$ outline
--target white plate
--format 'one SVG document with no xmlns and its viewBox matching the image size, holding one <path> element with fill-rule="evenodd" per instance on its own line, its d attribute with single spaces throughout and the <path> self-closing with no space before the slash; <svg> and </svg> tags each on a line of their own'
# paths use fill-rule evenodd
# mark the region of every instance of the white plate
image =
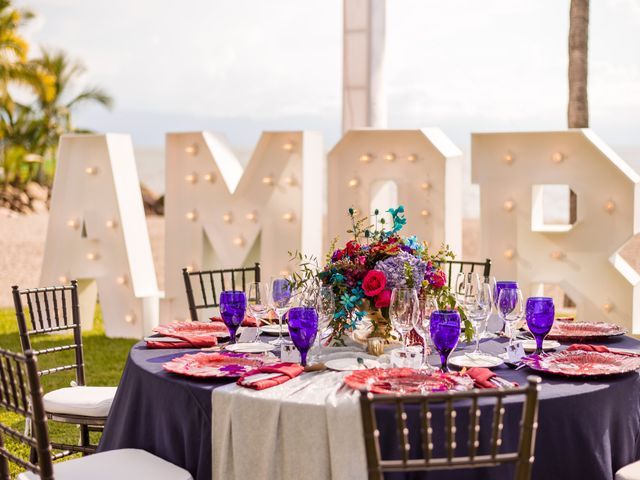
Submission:
<svg viewBox="0 0 640 480">
<path fill-rule="evenodd" d="M 555 349 L 560 347 L 560 342 L 553 340 L 543 340 L 543 351 L 547 351 Z M 536 344 L 535 340 L 523 340 L 522 343 L 524 350 L 529 353 L 536 351 Z"/>
<path fill-rule="evenodd" d="M 448 363 L 455 366 L 460 367 L 473 368 L 471 367 L 493 368 L 501 365 L 505 362 L 500 358 L 490 355 L 474 356 L 462 355 L 450 357 L 449 356 Z"/>
<path fill-rule="evenodd" d="M 268 335 L 277 335 L 279 334 L 280 326 L 277 324 L 271 324 L 273 325 L 269 325 L 261 326 L 260 329 L 262 333 L 264 333 Z M 289 335 L 288 327 L 285 323 L 282 326 L 282 334 L 285 335 Z"/>
<path fill-rule="evenodd" d="M 172 337 L 162 336 L 147 336 L 149 337 L 144 337 L 144 341 L 147 342 L 170 343 L 177 343 L 184 342 L 184 340 Z"/>
<path fill-rule="evenodd" d="M 378 361 L 370 359 L 364 359 L 364 366 L 358 363 L 357 358 L 342 358 L 340 359 L 336 359 L 325 362 L 325 366 L 329 369 L 336 371 L 347 371 L 360 370 L 365 368 L 379 368 L 380 364 Z"/>
<path fill-rule="evenodd" d="M 247 353 L 262 353 L 272 351 L 276 349 L 276 346 L 270 344 L 264 343 L 238 343 L 225 346 L 225 349 L 232 352 Z"/>
</svg>

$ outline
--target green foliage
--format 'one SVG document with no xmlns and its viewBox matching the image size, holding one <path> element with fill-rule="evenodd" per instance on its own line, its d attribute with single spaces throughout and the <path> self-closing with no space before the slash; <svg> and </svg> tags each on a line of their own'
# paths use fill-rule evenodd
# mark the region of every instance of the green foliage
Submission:
<svg viewBox="0 0 640 480">
<path fill-rule="evenodd" d="M 10 0 L 0 0 L 0 167 L 0 179 L 3 185 L 21 186 L 32 180 L 46 185 L 52 182 L 55 160 L 55 152 L 61 134 L 87 130 L 75 128 L 72 121 L 72 112 L 81 104 L 94 103 L 110 108 L 114 100 L 103 90 L 95 85 L 76 91 L 77 81 L 86 70 L 82 63 L 72 60 L 64 51 L 42 48 L 39 57 L 28 59 L 29 46 L 18 30 L 33 17 L 33 13 L 14 8 Z M 33 102 L 28 105 L 16 103 L 10 93 L 10 87 L 20 85 L 32 94 Z"/>
<path fill-rule="evenodd" d="M 83 332 L 83 338 L 87 384 L 97 386 L 116 386 L 119 382 L 128 353 L 135 340 L 125 339 L 110 339 L 105 337 L 100 309 L 98 307 L 93 330 Z M 8 349 L 17 352 L 21 351 L 15 314 L 12 309 L 0 310 L 0 348 Z M 67 443 L 78 443 L 78 430 L 76 426 L 50 422 L 49 427 L 52 440 Z M 68 386 L 74 374 L 62 373 L 45 376 L 42 380 L 44 392 Z M 40 368 L 47 368 L 64 363 L 72 363 L 73 352 L 67 351 L 43 356 L 38 359 Z M 72 335 L 47 335 L 34 339 L 33 343 L 37 350 L 70 342 Z M 11 425 L 19 430 L 23 429 L 24 420 L 18 415 L 0 410 L 0 420 Z M 9 450 L 28 459 L 28 447 L 5 436 L 5 441 Z M 24 470 L 11 463 L 12 477 Z M 96 441 L 100 438 L 98 433 L 92 435 L 92 441 Z"/>
</svg>

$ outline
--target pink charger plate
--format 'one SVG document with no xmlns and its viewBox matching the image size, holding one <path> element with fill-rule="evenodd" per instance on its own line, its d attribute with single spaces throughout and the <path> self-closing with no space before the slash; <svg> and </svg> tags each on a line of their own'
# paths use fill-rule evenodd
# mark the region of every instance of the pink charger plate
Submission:
<svg viewBox="0 0 640 480">
<path fill-rule="evenodd" d="M 186 354 L 175 358 L 163 364 L 163 368 L 170 372 L 182 375 L 203 378 L 221 378 L 225 377 L 232 378 L 240 377 L 245 373 L 258 368 L 266 364 L 280 362 L 277 358 L 267 358 L 262 355 L 243 353 L 224 352 L 220 353 L 209 353 L 201 352 L 194 354 Z"/>
<path fill-rule="evenodd" d="M 423 372 L 408 368 L 393 368 L 387 369 L 373 368 L 375 369 L 358 370 L 345 377 L 344 383 L 355 390 L 366 388 L 373 393 L 385 394 L 404 393 L 422 393 L 455 390 L 470 390 L 474 384 L 473 380 L 469 376 L 456 373 L 445 373 L 437 372 L 433 373 Z"/>
<path fill-rule="evenodd" d="M 529 368 L 541 372 L 570 377 L 594 377 L 624 374 L 640 369 L 640 355 L 618 354 L 614 352 L 595 352 L 580 350 L 566 351 L 540 356 L 534 355 L 521 359 Z"/>
<path fill-rule="evenodd" d="M 557 320 L 554 324 L 550 332 L 545 338 L 551 340 L 568 341 L 598 340 L 626 334 L 627 330 L 618 325 L 604 322 L 582 322 Z"/>
</svg>

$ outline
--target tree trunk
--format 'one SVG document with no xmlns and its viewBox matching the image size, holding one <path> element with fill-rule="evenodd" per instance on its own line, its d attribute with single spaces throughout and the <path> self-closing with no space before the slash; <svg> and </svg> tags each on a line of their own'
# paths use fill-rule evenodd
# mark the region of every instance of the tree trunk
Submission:
<svg viewBox="0 0 640 480">
<path fill-rule="evenodd" d="M 569 55 L 568 73 L 569 85 L 568 122 L 568 128 L 585 128 L 589 127 L 587 81 L 588 73 L 588 37 L 589 15 L 589 0 L 570 0 Z"/>
</svg>

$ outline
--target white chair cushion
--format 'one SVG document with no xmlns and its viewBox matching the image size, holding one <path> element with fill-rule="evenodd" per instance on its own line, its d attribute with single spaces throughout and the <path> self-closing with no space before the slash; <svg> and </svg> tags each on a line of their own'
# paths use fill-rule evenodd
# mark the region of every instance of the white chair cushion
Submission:
<svg viewBox="0 0 640 480">
<path fill-rule="evenodd" d="M 623 467 L 617 472 L 615 476 L 615 480 L 640 480 L 640 461 L 632 463 Z"/>
<path fill-rule="evenodd" d="M 54 476 L 56 480 L 140 480 L 144 479 L 161 480 L 194 480 L 189 472 L 169 462 L 143 450 L 135 449 L 121 449 L 104 452 L 60 462 L 54 464 Z M 24 472 L 18 475 L 17 480 L 40 480 L 38 475 L 28 472 Z"/>
<path fill-rule="evenodd" d="M 78 386 L 64 388 L 52 391 L 43 396 L 44 406 L 46 412 L 51 413 L 68 414 L 92 417 L 104 417 L 108 416 L 117 388 L 118 387 L 100 387 Z"/>
</svg>

